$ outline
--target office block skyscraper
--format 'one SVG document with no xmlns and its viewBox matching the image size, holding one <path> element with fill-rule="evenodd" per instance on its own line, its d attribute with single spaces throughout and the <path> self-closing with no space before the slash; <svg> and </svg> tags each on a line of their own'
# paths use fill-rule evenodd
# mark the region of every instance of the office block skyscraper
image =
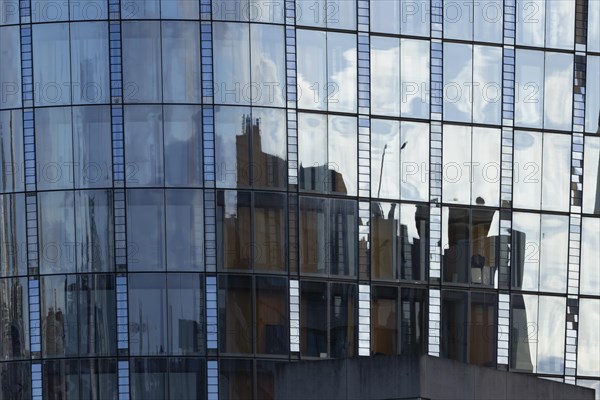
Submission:
<svg viewBox="0 0 600 400">
<path fill-rule="evenodd" d="M 596 0 L 295 0 L 0 0 L 0 399 L 196 399 L 275 398 L 273 383 L 278 362 L 391 354 L 426 354 L 600 389 L 600 183 L 600 1 Z"/>
</svg>

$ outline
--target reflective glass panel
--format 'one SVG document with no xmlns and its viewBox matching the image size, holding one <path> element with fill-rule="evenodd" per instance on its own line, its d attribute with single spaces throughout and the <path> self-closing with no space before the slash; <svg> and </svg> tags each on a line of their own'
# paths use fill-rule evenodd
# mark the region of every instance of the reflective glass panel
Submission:
<svg viewBox="0 0 600 400">
<path fill-rule="evenodd" d="M 22 193 L 12 195 L 1 195 L 0 198 L 0 230 L 0 276 L 14 276 L 27 275 L 26 220 L 26 214 L 25 197 Z"/>
<path fill-rule="evenodd" d="M 198 19 L 199 15 L 199 3 L 195 1 L 161 0 L 161 19 Z"/>
<path fill-rule="evenodd" d="M 357 195 L 358 177 L 358 149 L 358 143 L 357 120 L 355 117 L 347 117 L 330 115 L 328 118 L 328 164 L 331 174 L 326 177 L 331 179 L 326 183 L 330 186 L 330 191 L 353 196 Z"/>
<path fill-rule="evenodd" d="M 36 106 L 55 105 L 62 105 L 71 103 L 71 86 L 69 44 L 69 24 L 40 24 L 32 26 L 32 39 L 34 44 L 33 51 L 33 56 L 36 61 L 33 66 L 34 84 L 35 91 L 34 100 Z"/>
<path fill-rule="evenodd" d="M 297 15 L 296 20 L 296 24 L 300 25 L 320 27 L 326 27 L 327 17 L 326 11 L 327 9 L 326 0 L 297 0 L 296 11 Z"/>
<path fill-rule="evenodd" d="M 239 21 L 246 21 L 250 20 L 250 5 L 249 0 L 215 0 L 211 2 L 212 19 L 216 20 Z M 252 19 L 253 23 L 254 19 Z"/>
<path fill-rule="evenodd" d="M 472 65 L 473 57 L 472 53 L 473 49 L 471 45 L 451 43 L 444 43 L 444 54 L 452 54 L 452 57 L 444 57 L 444 63 L 443 67 L 444 73 L 444 94 L 444 104 L 443 111 L 445 120 L 465 122 L 471 122 L 472 116 L 472 88 L 473 74 Z"/>
<path fill-rule="evenodd" d="M 357 203 L 351 200 L 331 199 L 329 227 L 329 236 L 327 243 L 329 246 L 328 252 L 329 258 L 328 263 L 330 267 L 330 274 L 335 275 L 356 276 L 357 268 L 357 242 L 358 226 Z"/>
<path fill-rule="evenodd" d="M 167 307 L 166 274 L 159 274 L 135 273 L 128 276 L 129 334 L 129 350 L 132 355 L 166 355 L 168 350 L 167 343 Z"/>
<path fill-rule="evenodd" d="M 356 0 L 327 0 L 326 10 L 324 10 L 328 28 L 333 29 L 347 29 L 352 30 L 356 29 Z"/>
<path fill-rule="evenodd" d="M 106 190 L 97 190 L 93 191 L 77 191 L 75 197 L 75 227 L 76 237 L 75 248 L 77 256 L 78 272 L 95 272 L 110 271 L 114 269 L 114 227 L 113 200 L 112 191 Z"/>
<path fill-rule="evenodd" d="M 219 396 L 225 398 L 233 400 L 241 400 L 253 398 L 253 364 L 252 360 L 228 359 L 219 359 Z"/>
<path fill-rule="evenodd" d="M 398 289 L 394 287 L 371 287 L 371 351 L 373 355 L 390 355 L 397 354 L 399 350 L 398 335 Z"/>
<path fill-rule="evenodd" d="M 216 163 L 216 181 L 217 187 L 248 187 L 250 184 L 250 141 L 253 134 L 254 126 L 250 112 L 250 108 L 234 107 L 215 107 L 215 129 Z"/>
<path fill-rule="evenodd" d="M 109 399 L 118 397 L 118 388 L 117 363 L 115 359 L 91 359 L 89 360 L 80 360 L 80 382 L 81 398 L 86 400 L 101 399 Z"/>
<path fill-rule="evenodd" d="M 357 315 L 356 306 L 357 302 L 356 285 L 335 283 L 331 284 L 330 297 L 330 322 L 331 326 L 330 335 L 330 347 L 331 357 L 338 358 L 352 357 L 356 354 L 357 340 Z"/>
<path fill-rule="evenodd" d="M 497 211 L 480 209 L 472 210 L 471 223 L 471 231 L 469 260 L 470 272 L 470 282 L 473 284 L 479 284 L 487 286 L 493 286 L 498 272 L 498 260 L 497 253 L 499 242 L 499 227 L 498 223 L 499 215 Z"/>
<path fill-rule="evenodd" d="M 399 116 L 400 112 L 400 93 L 399 89 L 400 85 L 400 39 L 389 37 L 381 37 L 373 36 L 371 39 L 371 55 L 370 59 L 371 63 L 371 112 L 374 114 L 392 116 Z"/>
<path fill-rule="evenodd" d="M 554 211 L 569 211 L 569 200 L 570 189 L 571 139 L 570 135 L 553 134 L 543 133 L 543 157 L 542 180 L 542 209 Z"/>
<path fill-rule="evenodd" d="M 274 107 L 281 107 L 285 106 L 285 95 L 286 91 L 285 84 L 285 50 L 284 31 L 282 26 L 270 25 L 251 24 L 250 31 L 250 35 L 252 40 L 251 51 L 251 73 L 252 85 L 250 91 L 250 97 L 253 104 Z"/>
<path fill-rule="evenodd" d="M 124 101 L 129 103 L 144 102 L 160 102 L 162 98 L 161 71 L 161 63 L 156 61 L 161 59 L 160 26 L 159 22 L 144 21 L 140 22 L 126 22 L 122 24 L 123 84 L 123 93 Z M 138 8 L 143 5 L 142 11 L 152 3 L 150 2 L 136 0 L 131 7 Z M 122 12 L 122 18 L 127 18 L 127 12 Z M 141 15 L 136 11 L 134 16 Z M 128 6 L 123 3 L 124 8 Z"/>
<path fill-rule="evenodd" d="M 42 327 L 41 331 L 42 353 L 44 357 L 58 357 L 73 356 L 78 354 L 78 345 L 80 337 L 78 330 L 78 307 L 77 284 L 76 275 L 54 275 L 41 277 L 41 319 Z"/>
<path fill-rule="evenodd" d="M 179 21 L 175 22 L 162 22 L 162 81 L 164 101 L 171 103 L 199 103 L 201 99 L 200 86 L 201 75 L 200 66 L 200 41 L 199 24 L 195 22 L 188 22 Z M 186 5 L 196 3 L 192 1 L 162 1 L 162 4 L 171 3 Z"/>
<path fill-rule="evenodd" d="M 328 96 L 327 92 L 329 84 L 327 75 L 326 64 L 327 66 L 326 36 L 325 32 L 301 30 L 296 30 L 297 56 L 297 74 L 298 108 L 309 109 L 326 110 Z"/>
<path fill-rule="evenodd" d="M 254 187 L 284 189 L 287 184 L 287 142 L 286 115 L 284 110 L 271 109 L 267 108 L 252 108 L 252 115 L 253 124 L 252 133 L 252 182 Z"/>
<path fill-rule="evenodd" d="M 470 215 L 469 210 L 465 209 L 443 207 L 442 210 L 442 238 L 444 282 L 466 283 L 470 282 L 469 270 L 470 262 L 470 238 L 471 234 Z"/>
<path fill-rule="evenodd" d="M 401 199 L 412 201 L 428 201 L 429 197 L 429 181 L 428 177 L 429 169 L 429 124 L 405 121 L 401 121 L 400 153 L 401 163 Z"/>
<path fill-rule="evenodd" d="M 511 325 L 510 346 L 511 355 L 510 360 L 512 369 L 529 372 L 536 372 L 537 362 L 538 328 L 538 296 L 534 295 L 525 295 L 517 294 L 511 296 L 511 316 L 510 321 Z M 561 340 L 561 346 L 563 345 Z"/>
<path fill-rule="evenodd" d="M 401 19 L 397 18 L 400 14 L 401 0 L 389 0 L 387 1 L 374 1 L 369 3 L 370 7 L 370 24 L 371 32 L 378 32 L 394 34 L 400 34 Z M 374 37 L 370 39 L 372 44 Z"/>
<path fill-rule="evenodd" d="M 473 122 L 477 123 L 494 124 L 500 124 L 501 120 L 502 92 L 502 49 L 499 47 L 485 46 L 474 46 L 473 53 Z"/>
<path fill-rule="evenodd" d="M 63 273 L 76 272 L 76 237 L 75 230 L 74 197 L 73 192 L 67 192 L 57 191 L 55 192 L 48 192 L 38 193 L 39 254 L 39 265 L 41 274 Z"/>
<path fill-rule="evenodd" d="M 311 282 L 303 281 L 300 285 L 300 333 L 301 355 L 312 357 L 328 357 L 327 332 L 328 321 L 327 310 L 327 284 L 319 282 Z"/>
<path fill-rule="evenodd" d="M 219 302 L 219 341 L 220 351 L 224 353 L 254 353 L 253 346 L 254 340 L 253 333 L 252 278 L 248 276 L 222 275 L 219 278 L 219 290 L 218 294 Z"/>
<path fill-rule="evenodd" d="M 400 140 L 400 124 L 396 121 L 371 119 L 371 192 L 373 197 L 397 199 L 400 194 L 400 155 L 401 151 Z"/>
<path fill-rule="evenodd" d="M 314 114 L 298 113 L 298 138 L 299 168 L 299 181 L 301 189 L 321 192 L 325 192 L 325 186 L 329 172 L 327 144 L 327 116 L 318 114 Z"/>
<path fill-rule="evenodd" d="M 164 105 L 163 109 L 164 115 L 164 146 L 165 168 L 165 185 L 178 187 L 187 186 L 201 187 L 203 182 L 202 169 L 203 162 L 202 149 L 202 116 L 200 107 L 187 105 L 173 106 Z"/>
<path fill-rule="evenodd" d="M 70 0 L 70 20 L 99 20 L 107 18 L 107 3 L 101 0 Z"/>
<path fill-rule="evenodd" d="M 205 300 L 202 288 L 204 285 L 202 279 L 199 274 L 169 273 L 167 276 L 167 303 L 169 342 L 169 353 L 176 355 L 189 355 L 203 353 L 205 341 L 204 336 L 204 306 Z"/>
<path fill-rule="evenodd" d="M 130 390 L 131 398 L 135 400 L 159 400 L 168 398 L 167 385 L 167 358 L 132 358 L 130 361 Z"/>
<path fill-rule="evenodd" d="M 17 0 L 0 0 L 0 26 L 4 25 L 19 24 L 19 4 Z"/>
<path fill-rule="evenodd" d="M 600 301 L 595 299 L 581 299 L 579 305 L 579 317 L 578 331 L 579 335 L 578 337 L 577 374 L 587 376 L 598 376 L 600 373 L 600 359 L 595 356 L 600 351 L 600 340 L 598 336 L 600 329 Z"/>
<path fill-rule="evenodd" d="M 108 39 L 108 25 L 104 22 L 87 22 L 70 24 L 71 62 L 71 72 L 72 98 L 74 104 L 103 103 L 108 103 L 110 94 L 109 85 L 109 49 L 106 43 Z"/>
<path fill-rule="evenodd" d="M 171 271 L 195 271 L 202 270 L 204 262 L 203 258 L 204 236 L 203 201 L 202 190 L 180 189 L 182 190 L 169 190 L 165 191 L 166 211 L 166 247 L 167 269 Z"/>
<path fill-rule="evenodd" d="M 251 195 L 249 192 L 237 191 L 219 191 L 217 194 L 217 250 L 217 262 L 220 269 L 252 269 L 251 256 L 252 251 L 251 242 L 251 234 L 252 230 L 251 219 Z"/>
<path fill-rule="evenodd" d="M 428 253 L 429 221 L 428 208 L 426 205 L 400 204 L 401 217 L 400 236 L 400 278 L 404 280 L 421 281 L 426 279 L 426 270 L 428 263 Z"/>
<path fill-rule="evenodd" d="M 545 39 L 545 25 L 546 17 L 545 0 L 516 0 L 516 15 L 516 44 L 543 47 Z"/>
<path fill-rule="evenodd" d="M 0 53 L 2 60 L 2 74 L 0 78 L 0 83 L 2 90 L 2 95 L 0 98 L 0 109 L 20 107 L 22 98 L 21 93 L 21 70 L 20 31 L 18 26 L 12 26 L 10 27 L 0 27 Z M 2 11 L 4 5 L 0 4 L 0 21 L 4 15 Z"/>
<path fill-rule="evenodd" d="M 587 43 L 588 47 L 588 51 L 600 52 L 600 2 L 592 1 L 588 3 L 588 32 L 587 30 L 588 39 Z"/>
<path fill-rule="evenodd" d="M 487 0 L 484 2 L 473 1 L 474 11 L 474 41 L 480 41 L 498 43 L 502 43 L 503 39 L 503 0 Z"/>
<path fill-rule="evenodd" d="M 23 362 L 6 362 L 0 363 L 0 395 L 4 398 L 18 400 L 27 400 L 31 398 L 31 365 L 29 361 Z M 0 13 L 0 21 L 3 16 Z M 3 5 L 0 2 L 0 9 Z"/>
<path fill-rule="evenodd" d="M 0 278 L 0 319 L 3 324 L 3 328 L 0 332 L 0 361 L 15 360 L 29 358 L 30 352 L 29 312 L 28 295 L 28 283 L 26 278 Z M 0 387 L 3 387 L 3 383 L 0 379 Z"/>
<path fill-rule="evenodd" d="M 43 382 L 42 387 L 43 398 L 52 400 L 65 399 L 75 399 L 80 397 L 79 388 L 79 360 L 52 360 L 43 362 L 42 373 Z"/>
<path fill-rule="evenodd" d="M 374 279 L 397 279 L 398 276 L 397 267 L 399 263 L 400 252 L 399 245 L 399 234 L 403 227 L 400 224 L 400 211 L 397 204 L 378 202 L 371 203 L 371 277 Z"/>
<path fill-rule="evenodd" d="M 121 4 L 121 19 L 158 19 L 160 15 L 160 11 L 159 0 L 124 0 Z"/>
<path fill-rule="evenodd" d="M 430 45 L 429 41 L 406 39 L 401 39 L 401 113 L 403 117 L 429 118 L 429 100 L 430 58 Z M 387 86 L 392 87 L 389 83 L 393 81 L 388 81 Z M 373 73 L 371 69 L 372 79 L 373 83 Z"/>
<path fill-rule="evenodd" d="M 514 135 L 513 198 L 513 206 L 519 208 L 540 209 L 542 194 L 542 166 L 543 144 L 542 133 L 536 132 L 515 131 Z M 564 193 L 566 198 L 569 192 Z"/>
<path fill-rule="evenodd" d="M 430 34 L 430 16 L 431 12 L 429 0 L 400 0 L 401 30 L 402 34 L 406 35 L 429 36 Z M 386 19 L 391 19 L 387 13 Z"/>
<path fill-rule="evenodd" d="M 354 113 L 357 111 L 357 52 L 356 35 L 328 32 L 327 37 L 327 101 L 329 111 L 349 112 Z M 310 62 L 314 62 L 312 56 Z M 344 2 L 348 0 L 340 0 Z"/>
<path fill-rule="evenodd" d="M 79 324 L 80 356 L 95 356 L 114 355 L 116 351 L 116 306 L 115 283 L 114 275 L 90 274 L 79 275 Z"/>
<path fill-rule="evenodd" d="M 442 291 L 441 308 L 442 314 L 440 355 L 443 357 L 463 362 L 467 362 L 468 324 L 468 292 L 448 291 Z"/>
<path fill-rule="evenodd" d="M 497 343 L 496 339 L 497 321 L 496 313 L 497 305 L 497 295 L 492 293 L 472 293 L 470 305 L 469 338 L 469 363 L 472 364 L 487 367 L 494 367 L 496 363 L 496 349 Z"/>
<path fill-rule="evenodd" d="M 257 192 L 254 196 L 253 219 L 253 239 L 254 265 L 255 269 L 278 271 L 286 271 L 286 239 L 287 235 L 286 224 L 286 207 L 287 199 L 284 194 L 274 193 L 261 193 Z"/>
<path fill-rule="evenodd" d="M 592 133 L 600 133 L 600 56 L 587 55 L 587 63 L 585 103 L 585 131 Z"/>
<path fill-rule="evenodd" d="M 600 138 L 598 138 L 587 136 L 585 139 L 584 166 L 583 199 L 583 212 L 593 214 L 600 215 Z"/>
<path fill-rule="evenodd" d="M 327 199 L 317 198 L 300 197 L 299 203 L 300 249 L 300 271 L 306 273 L 316 273 L 323 274 L 327 272 L 328 244 L 328 227 L 329 205 Z"/>
<path fill-rule="evenodd" d="M 539 314 L 536 335 L 534 336 L 537 340 L 537 368 L 536 372 L 542 374 L 563 374 L 564 370 L 564 353 L 565 321 L 566 299 L 563 297 L 539 296 Z"/>
<path fill-rule="evenodd" d="M 415 355 L 424 354 L 425 349 L 426 333 L 425 329 L 426 325 L 426 290 L 422 289 L 402 288 L 401 291 L 400 310 L 401 320 L 401 353 Z"/>
<path fill-rule="evenodd" d="M 574 46 L 575 26 L 575 10 L 576 6 L 575 2 L 569 1 L 546 1 L 546 24 L 545 47 L 568 49 L 572 50 Z"/>
<path fill-rule="evenodd" d="M 581 246 L 581 264 L 580 287 L 580 293 L 590 295 L 600 296 L 600 248 L 598 245 L 598 232 L 600 232 L 600 219 L 596 218 L 582 218 Z"/>
<path fill-rule="evenodd" d="M 36 138 L 35 143 L 36 147 L 37 177 L 37 186 L 38 190 L 58 189 L 64 189 L 73 188 L 74 181 L 73 176 L 72 121 L 72 115 L 70 107 L 62 107 L 58 108 L 40 108 L 35 110 L 36 132 Z"/>
<path fill-rule="evenodd" d="M 444 21 L 443 25 L 444 31 L 444 38 L 452 39 L 473 40 L 473 5 L 469 2 L 461 2 L 449 0 L 443 0 L 443 15 Z"/>
<path fill-rule="evenodd" d="M 570 131 L 572 123 L 572 104 L 573 82 L 573 55 L 564 53 L 556 53 L 546 52 L 544 88 L 544 128 Z M 569 3 L 571 2 L 559 1 L 557 3 Z"/>
<path fill-rule="evenodd" d="M 163 124 L 162 107 L 158 105 L 133 105 L 125 107 L 124 111 L 125 127 L 125 170 L 127 186 L 162 186 L 164 182 L 163 149 Z"/>
<path fill-rule="evenodd" d="M 463 204 L 470 204 L 471 196 L 470 168 L 471 156 L 471 128 L 464 126 L 444 125 L 443 144 L 443 196 L 444 202 Z"/>
<path fill-rule="evenodd" d="M 511 264 L 512 276 L 512 286 L 519 289 L 526 290 L 538 290 L 539 282 L 540 254 L 541 245 L 540 242 L 540 215 L 528 213 L 513 213 L 512 228 L 512 241 L 511 252 L 512 260 Z"/>
<path fill-rule="evenodd" d="M 169 399 L 194 400 L 204 400 L 206 397 L 206 364 L 205 359 L 183 358 L 169 358 Z"/>
<path fill-rule="evenodd" d="M 516 51 L 515 100 L 515 125 L 520 126 L 536 128 L 542 128 L 542 116 L 544 108 L 544 56 L 543 52 L 518 49 Z M 559 104 L 562 100 L 558 99 L 549 101 L 553 104 Z M 538 4 L 537 0 L 535 1 L 527 1 L 534 6 Z M 568 110 L 561 110 L 558 111 L 562 114 Z M 524 24 L 528 26 L 536 24 Z"/>
<path fill-rule="evenodd" d="M 287 280 L 284 278 L 256 278 L 256 352 L 262 354 L 287 354 L 289 345 L 288 333 L 287 302 Z"/>
<path fill-rule="evenodd" d="M 500 194 L 501 133 L 500 129 L 474 127 L 472 134 L 472 165 L 465 165 L 465 169 L 470 168 L 471 194 L 471 204 L 475 205 L 498 206 Z"/>
<path fill-rule="evenodd" d="M 214 101 L 218 104 L 234 104 L 243 105 L 250 104 L 251 96 L 250 73 L 250 33 L 248 24 L 230 23 L 213 23 L 213 48 L 214 70 Z"/>
<path fill-rule="evenodd" d="M 127 244 L 128 248 L 127 255 L 129 271 L 142 271 L 165 270 L 165 224 L 164 195 L 163 190 L 156 190 L 128 190 L 126 195 L 127 203 Z"/>
<path fill-rule="evenodd" d="M 0 192 L 23 191 L 24 187 L 24 158 L 23 135 L 23 126 L 22 113 L 19 109 L 12 111 L 0 111 Z"/>
</svg>

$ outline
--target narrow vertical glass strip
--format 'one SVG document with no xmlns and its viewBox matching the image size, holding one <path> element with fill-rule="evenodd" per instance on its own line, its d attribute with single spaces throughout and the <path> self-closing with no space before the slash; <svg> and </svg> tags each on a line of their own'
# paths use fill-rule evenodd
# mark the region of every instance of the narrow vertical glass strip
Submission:
<svg viewBox="0 0 600 400">
<path fill-rule="evenodd" d="M 32 392 L 32 400 L 43 400 L 42 381 L 42 362 L 35 362 L 31 364 L 31 374 L 32 386 L 31 384 Z"/>
<path fill-rule="evenodd" d="M 508 366 L 509 359 L 508 359 L 510 336 L 510 295 L 506 293 L 499 293 L 498 310 L 497 340 L 497 364 L 500 366 Z"/>
<path fill-rule="evenodd" d="M 127 354 L 127 349 L 129 349 L 128 324 L 128 300 L 127 277 L 123 274 L 116 277 L 116 285 L 117 329 L 117 346 L 120 353 Z"/>
<path fill-rule="evenodd" d="M 207 360 L 207 400 L 219 400 L 219 387 L 218 383 L 219 379 L 218 370 L 218 360 Z"/>
<path fill-rule="evenodd" d="M 371 304 L 370 285 L 359 285 L 359 295 L 358 302 L 359 300 L 358 309 L 359 313 L 358 336 L 358 356 L 370 356 L 370 328 L 371 330 L 370 316 Z"/>
<path fill-rule="evenodd" d="M 427 354 L 431 356 L 439 357 L 440 353 L 440 327 L 441 315 L 440 290 L 436 289 L 429 289 L 429 314 L 428 312 L 429 320 L 428 345 L 428 350 Z"/>
<path fill-rule="evenodd" d="M 129 384 L 129 362 L 126 360 L 118 360 L 118 387 L 119 395 L 118 400 L 129 400 L 129 391 L 130 393 Z"/>
<path fill-rule="evenodd" d="M 206 276 L 206 307 L 207 349 L 212 350 L 210 349 L 216 350 L 218 347 L 218 325 L 217 321 L 218 317 L 217 312 L 217 285 L 215 276 Z"/>
<path fill-rule="evenodd" d="M 293 353 L 298 353 L 300 350 L 300 311 L 299 288 L 299 280 L 290 280 L 289 289 L 289 298 L 290 320 L 290 351 Z"/>
</svg>

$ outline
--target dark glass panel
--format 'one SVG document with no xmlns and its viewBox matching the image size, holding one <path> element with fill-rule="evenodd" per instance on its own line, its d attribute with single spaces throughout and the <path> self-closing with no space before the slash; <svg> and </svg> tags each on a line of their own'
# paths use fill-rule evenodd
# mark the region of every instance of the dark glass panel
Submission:
<svg viewBox="0 0 600 400">
<path fill-rule="evenodd" d="M 200 46 L 199 22 L 169 21 L 162 21 L 162 74 L 163 98 L 165 103 L 200 103 L 201 97 Z M 162 4 L 169 3 L 193 4 L 193 1 L 162 1 Z"/>
<path fill-rule="evenodd" d="M 52 360 L 50 361 L 44 361 L 42 371 L 43 381 L 42 386 L 44 399 L 50 400 L 81 399 L 79 391 L 79 360 Z"/>
<path fill-rule="evenodd" d="M 257 345 L 256 352 L 262 354 L 280 354 L 284 355 L 288 353 L 289 342 L 287 324 L 287 280 L 284 278 L 272 278 L 256 277 L 256 331 Z"/>
<path fill-rule="evenodd" d="M 468 293 L 456 291 L 442 291 L 442 301 L 441 342 L 440 355 L 446 358 L 452 359 L 463 362 L 467 362 L 467 349 L 468 333 L 467 329 L 468 319 Z"/>
<path fill-rule="evenodd" d="M 26 278 L 6 278 L 0 280 L 0 321 L 2 328 L 0 331 L 0 361 L 24 359 L 29 357 L 30 353 L 28 291 L 28 283 Z"/>
<path fill-rule="evenodd" d="M 124 102 L 128 103 L 151 102 L 160 102 L 162 98 L 161 71 L 162 63 L 156 61 L 161 60 L 160 25 L 158 21 L 122 22 L 123 86 L 123 94 Z M 137 12 L 123 10 L 122 16 L 125 20 L 130 14 L 141 15 Z M 146 0 L 142 1 L 136 0 L 135 8 L 142 4 L 151 4 Z"/>
<path fill-rule="evenodd" d="M 287 198 L 285 194 L 273 193 L 261 193 L 257 192 L 254 196 L 253 221 L 254 233 L 253 244 L 252 248 L 254 252 L 254 267 L 258 270 L 284 271 L 286 268 L 286 239 L 287 235 L 286 224 L 286 208 Z"/>
<path fill-rule="evenodd" d="M 0 276 L 18 276 L 27 274 L 26 233 L 26 217 L 25 196 L 21 194 L 13 195 L 0 195 Z"/>
<path fill-rule="evenodd" d="M 219 360 L 219 397 L 232 400 L 244 400 L 253 398 L 253 369 L 252 360 L 226 359 Z"/>
<path fill-rule="evenodd" d="M 426 305 L 427 293 L 425 289 L 415 289 L 401 288 L 400 318 L 401 328 L 401 354 L 421 355 L 425 353 L 426 343 L 427 338 L 426 331 L 426 322 L 427 314 Z"/>
<path fill-rule="evenodd" d="M 71 63 L 71 82 L 72 100 L 74 104 L 108 103 L 110 94 L 109 85 L 110 80 L 109 69 L 108 25 L 104 22 L 82 22 L 78 23 L 71 23 L 69 28 L 71 51 L 70 57 Z"/>
<path fill-rule="evenodd" d="M 206 397 L 206 364 L 204 359 L 192 358 L 171 358 L 169 361 L 169 399 L 186 400 L 204 400 Z"/>
<path fill-rule="evenodd" d="M 398 354 L 399 349 L 398 342 L 398 288 L 394 287 L 371 287 L 371 350 L 374 355 L 382 354 L 389 355 Z"/>
<path fill-rule="evenodd" d="M 300 307 L 300 331 L 301 355 L 313 357 L 328 357 L 327 332 L 328 321 L 327 310 L 327 283 L 302 281 L 300 287 L 300 298 L 301 302 Z"/>
<path fill-rule="evenodd" d="M 24 189 L 24 158 L 23 135 L 23 119 L 21 110 L 14 110 L 12 111 L 0 111 L 0 192 L 21 191 Z"/>
<path fill-rule="evenodd" d="M 124 111 L 125 129 L 125 171 L 127 186 L 163 186 L 164 180 L 163 162 L 164 158 L 163 149 L 163 119 L 161 106 L 137 105 L 126 106 Z"/>
<path fill-rule="evenodd" d="M 167 353 L 167 311 L 166 307 L 167 299 L 165 274 L 147 274 L 135 273 L 129 275 L 128 291 L 129 299 L 129 331 L 130 351 L 131 355 L 154 355 Z"/>
<path fill-rule="evenodd" d="M 0 53 L 2 56 L 2 75 L 0 78 L 0 83 L 2 90 L 2 95 L 0 98 L 0 109 L 4 109 L 21 107 L 21 102 L 22 98 L 21 91 L 21 62 L 20 39 L 20 31 L 18 26 L 13 26 L 9 27 L 0 27 Z M 4 7 L 0 3 L 0 24 L 2 24 L 3 15 L 2 10 Z M 18 16 L 17 4 L 15 3 L 15 11 Z"/>
<path fill-rule="evenodd" d="M 181 273 L 169 273 L 167 276 L 168 315 L 169 353 L 176 355 L 189 355 L 203 353 L 205 340 L 204 337 L 204 297 L 202 288 L 204 287 L 201 276 L 197 274 Z"/>
<path fill-rule="evenodd" d="M 105 399 L 110 400 L 118 398 L 119 393 L 118 388 L 117 363 L 115 359 L 94 359 L 86 360 L 82 359 L 80 362 L 80 378 L 81 400 L 98 400 Z"/>
<path fill-rule="evenodd" d="M 428 265 L 429 229 L 429 205 L 400 204 L 401 219 L 401 224 L 399 228 L 400 232 L 400 243 L 399 247 L 400 255 L 400 278 L 403 280 L 422 281 L 426 279 L 426 269 Z"/>
<path fill-rule="evenodd" d="M 330 216 L 329 238 L 330 274 L 335 275 L 356 276 L 357 268 L 358 218 L 357 207 L 357 203 L 351 200 L 331 199 Z"/>
<path fill-rule="evenodd" d="M 400 221 L 400 211 L 397 204 L 393 203 L 373 202 L 371 206 L 371 275 L 373 279 L 398 279 L 397 268 L 399 261 L 399 239 L 398 235 L 401 228 Z"/>
<path fill-rule="evenodd" d="M 299 223 L 300 229 L 300 271 L 304 273 L 318 273 L 323 274 L 327 273 L 328 263 L 328 257 L 327 253 L 329 246 L 328 223 L 329 205 L 327 199 L 317 198 L 300 197 L 300 219 Z"/>
<path fill-rule="evenodd" d="M 73 356 L 78 354 L 78 344 L 79 340 L 78 323 L 78 310 L 77 283 L 75 275 L 41 276 L 41 295 L 42 353 L 44 357 L 56 357 Z"/>
<path fill-rule="evenodd" d="M 27 400 L 31 399 L 31 364 L 28 362 L 7 362 L 3 363 L 0 363 L 0 398 L 14 400 Z"/>
<path fill-rule="evenodd" d="M 251 234 L 252 230 L 251 219 L 251 194 L 248 192 L 236 191 L 217 191 L 217 231 L 218 265 L 220 269 L 251 269 Z"/>
<path fill-rule="evenodd" d="M 357 313 L 356 306 L 357 302 L 356 285 L 350 284 L 336 284 L 331 284 L 330 303 L 330 321 L 331 325 L 330 338 L 330 345 L 331 357 L 336 358 L 341 358 L 352 357 L 356 354 L 357 340 Z"/>
<path fill-rule="evenodd" d="M 497 321 L 496 315 L 497 303 L 497 295 L 492 293 L 472 293 L 471 297 L 470 312 L 469 335 L 470 339 L 469 344 L 469 363 L 487 367 L 495 367 L 496 363 L 496 351 L 497 343 L 496 339 Z"/>
<path fill-rule="evenodd" d="M 39 108 L 35 110 L 36 140 L 35 139 L 36 155 L 37 189 L 42 190 L 73 188 L 74 181 L 73 177 L 72 116 L 70 107 Z"/>
<path fill-rule="evenodd" d="M 258 126 L 252 123 L 250 108 L 234 107 L 215 107 L 215 139 L 216 163 L 215 167 L 217 187 L 226 187 L 230 188 L 241 187 L 248 187 L 250 184 L 250 144 L 251 138 L 258 130 Z"/>
<path fill-rule="evenodd" d="M 490 210 L 472 210 L 471 228 L 470 251 L 469 255 L 470 259 L 470 283 L 479 284 L 490 286 L 494 285 L 494 278 L 496 277 L 498 268 L 498 259 L 497 254 L 499 242 L 499 237 L 498 224 L 493 221 L 494 215 L 498 219 L 497 212 Z"/>
<path fill-rule="evenodd" d="M 218 295 L 219 301 L 219 344 L 221 352 L 228 353 L 253 353 L 253 322 L 252 289 L 252 278 L 249 276 L 219 276 L 219 291 Z"/>
<path fill-rule="evenodd" d="M 87 274 L 85 275 L 80 275 L 79 284 L 79 325 L 80 355 L 114 355 L 116 351 L 116 312 L 115 280 L 114 275 Z"/>
<path fill-rule="evenodd" d="M 167 270 L 172 271 L 197 271 L 203 269 L 204 226 L 203 211 L 203 194 L 201 190 L 184 189 L 182 190 L 166 190 L 165 194 L 166 204 L 166 228 Z"/>
<path fill-rule="evenodd" d="M 442 211 L 442 222 L 443 238 L 442 242 L 443 256 L 443 277 L 445 282 L 465 283 L 469 282 L 469 263 L 470 252 L 469 248 L 470 232 L 470 227 L 469 210 L 465 209 L 451 208 L 444 207 Z"/>
<path fill-rule="evenodd" d="M 32 26 L 33 56 L 35 62 L 33 66 L 33 80 L 35 90 L 34 101 L 36 106 L 52 106 L 69 104 L 71 101 L 70 78 L 69 24 L 65 23 L 37 24 Z"/>
<path fill-rule="evenodd" d="M 168 398 L 167 383 L 167 368 L 168 358 L 133 358 L 130 362 L 130 391 L 132 400 L 160 400 Z"/>
<path fill-rule="evenodd" d="M 261 108 L 253 108 L 252 111 L 252 174 L 253 187 L 283 189 L 287 187 L 287 135 L 285 115 L 285 110 Z"/>
<path fill-rule="evenodd" d="M 76 248 L 78 272 L 99 272 L 110 271 L 114 269 L 114 229 L 113 200 L 112 191 L 104 190 L 97 190 L 93 191 L 77 191 L 75 200 Z"/>
<path fill-rule="evenodd" d="M 202 119 L 201 108 L 197 106 L 182 105 L 176 106 L 164 105 L 163 109 L 164 115 L 164 146 L 165 168 L 165 185 L 177 187 L 188 186 L 201 187 L 203 182 L 202 129 Z"/>
<path fill-rule="evenodd" d="M 129 271 L 165 270 L 165 233 L 164 194 L 163 190 L 142 190 L 127 190 L 127 243 L 128 249 L 127 254 Z"/>
<path fill-rule="evenodd" d="M 256 383 L 257 391 L 257 398 L 260 400 L 275 400 L 275 389 L 276 371 L 277 365 L 282 363 L 275 361 L 257 360 L 256 365 L 256 373 L 257 379 Z"/>
</svg>

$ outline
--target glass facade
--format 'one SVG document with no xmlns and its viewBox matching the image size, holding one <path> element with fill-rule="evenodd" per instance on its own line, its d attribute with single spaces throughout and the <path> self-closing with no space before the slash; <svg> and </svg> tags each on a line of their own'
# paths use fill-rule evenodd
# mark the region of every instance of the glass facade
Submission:
<svg viewBox="0 0 600 400">
<path fill-rule="evenodd" d="M 274 379 L 278 362 L 391 354 L 426 354 L 600 389 L 600 162 L 600 1 L 577 0 L 450 1 L 446 0 L 75 0 L 0 0 L 0 399 L 275 399 Z"/>
</svg>

